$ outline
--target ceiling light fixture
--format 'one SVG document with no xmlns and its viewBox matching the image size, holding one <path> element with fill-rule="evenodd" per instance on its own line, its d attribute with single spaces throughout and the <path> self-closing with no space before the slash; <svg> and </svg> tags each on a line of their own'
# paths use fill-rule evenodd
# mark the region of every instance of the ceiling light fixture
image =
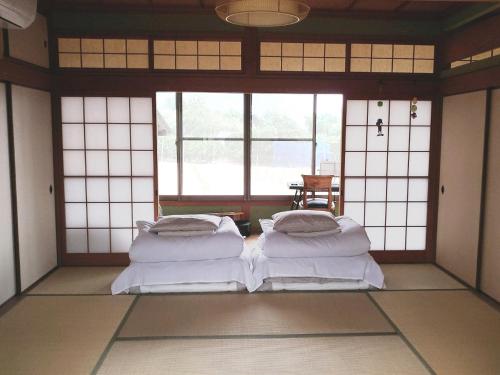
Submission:
<svg viewBox="0 0 500 375">
<path fill-rule="evenodd" d="M 308 14 L 310 10 L 309 6 L 305 1 L 295 0 L 220 0 L 216 2 L 215 10 L 218 16 L 223 20 L 229 23 L 242 26 L 259 27 L 268 27 L 285 26 L 297 23 L 303 20 Z"/>
</svg>

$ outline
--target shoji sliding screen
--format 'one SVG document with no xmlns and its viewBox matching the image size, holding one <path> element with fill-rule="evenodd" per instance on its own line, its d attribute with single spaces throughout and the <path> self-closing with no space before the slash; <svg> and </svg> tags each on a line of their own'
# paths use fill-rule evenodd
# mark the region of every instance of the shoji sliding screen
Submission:
<svg viewBox="0 0 500 375">
<path fill-rule="evenodd" d="M 154 220 L 154 176 L 152 98 L 107 97 L 61 97 L 63 145 L 64 185 L 66 235 L 66 253 L 106 253 L 127 252 L 134 236 L 136 235 L 135 222 L 139 220 Z"/>
<path fill-rule="evenodd" d="M 416 118 L 411 117 L 411 101 L 389 100 L 382 101 L 372 100 L 348 100 L 347 104 L 345 150 L 345 185 L 344 214 L 351 217 L 366 227 L 372 250 L 426 250 L 429 157 L 431 114 L 431 101 L 421 101 L 417 103 Z M 379 136 L 377 124 L 378 119 L 382 120 L 382 135 Z"/>
</svg>

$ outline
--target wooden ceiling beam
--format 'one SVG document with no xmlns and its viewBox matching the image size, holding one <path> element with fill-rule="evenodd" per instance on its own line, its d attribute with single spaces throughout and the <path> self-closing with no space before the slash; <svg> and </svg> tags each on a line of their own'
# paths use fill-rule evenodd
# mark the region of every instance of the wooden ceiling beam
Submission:
<svg viewBox="0 0 500 375">
<path fill-rule="evenodd" d="M 344 11 L 350 11 L 355 5 L 357 1 L 358 0 L 353 0 L 347 5 L 348 6 L 344 8 Z"/>
<path fill-rule="evenodd" d="M 397 7 L 393 9 L 393 11 L 398 12 L 405 8 L 410 2 L 411 1 L 404 1 L 400 3 Z"/>
</svg>

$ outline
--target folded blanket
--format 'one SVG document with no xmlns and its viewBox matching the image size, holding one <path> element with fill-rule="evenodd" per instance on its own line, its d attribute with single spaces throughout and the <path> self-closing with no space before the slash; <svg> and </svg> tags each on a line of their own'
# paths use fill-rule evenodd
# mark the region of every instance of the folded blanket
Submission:
<svg viewBox="0 0 500 375">
<path fill-rule="evenodd" d="M 240 234 L 236 225 L 232 219 L 228 217 L 223 217 L 217 230 L 212 234 L 192 236 L 160 236 L 156 233 L 153 233 L 146 230 L 140 230 L 138 235 L 132 244 L 129 253 L 130 261 L 137 262 L 152 262 L 175 261 L 202 260 L 239 257 L 244 247 L 244 239 Z"/>
<path fill-rule="evenodd" d="M 341 228 L 341 232 L 327 234 L 314 237 L 298 237 L 275 231 L 270 225 L 271 223 L 263 221 L 261 224 L 263 228 L 264 233 L 262 246 L 263 254 L 268 257 L 288 257 L 292 258 L 297 257 L 324 257 L 355 256 L 367 253 L 370 249 L 370 242 L 366 233 L 365 229 L 349 217 L 338 217 L 337 221 Z"/>
</svg>

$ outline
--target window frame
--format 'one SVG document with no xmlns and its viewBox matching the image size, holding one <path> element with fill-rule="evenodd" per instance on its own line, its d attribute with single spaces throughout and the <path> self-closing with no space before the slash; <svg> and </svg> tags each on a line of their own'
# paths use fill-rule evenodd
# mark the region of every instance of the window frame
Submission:
<svg viewBox="0 0 500 375">
<path fill-rule="evenodd" d="M 253 141 L 282 141 L 291 142 L 295 141 L 306 142 L 311 142 L 311 163 L 310 174 L 316 170 L 317 132 L 317 96 L 322 94 L 337 95 L 342 95 L 342 111 L 340 119 L 341 123 L 341 145 L 343 136 L 345 103 L 345 95 L 337 92 L 325 93 L 299 93 L 313 95 L 312 133 L 310 138 L 252 138 L 252 95 L 261 93 L 256 92 L 252 93 L 241 93 L 243 96 L 243 138 L 201 137 L 184 137 L 183 132 L 183 111 L 182 96 L 183 92 L 175 92 L 176 123 L 177 187 L 177 194 L 169 194 L 163 195 L 158 190 L 158 195 L 159 201 L 228 201 L 282 201 L 288 203 L 293 195 L 293 191 L 290 190 L 290 194 L 276 195 L 271 194 L 261 195 L 255 195 L 251 194 L 251 152 Z M 192 141 L 213 140 L 242 141 L 244 158 L 243 163 L 244 173 L 243 190 L 243 195 L 183 195 L 183 159 L 184 155 L 183 144 L 185 140 Z M 292 94 L 294 93 L 277 92 L 265 94 Z M 340 183 L 342 181 L 340 173 L 338 177 Z M 342 157 L 343 150 L 341 150 L 340 161 Z M 160 170 L 157 170 L 157 174 L 160 175 Z"/>
</svg>

